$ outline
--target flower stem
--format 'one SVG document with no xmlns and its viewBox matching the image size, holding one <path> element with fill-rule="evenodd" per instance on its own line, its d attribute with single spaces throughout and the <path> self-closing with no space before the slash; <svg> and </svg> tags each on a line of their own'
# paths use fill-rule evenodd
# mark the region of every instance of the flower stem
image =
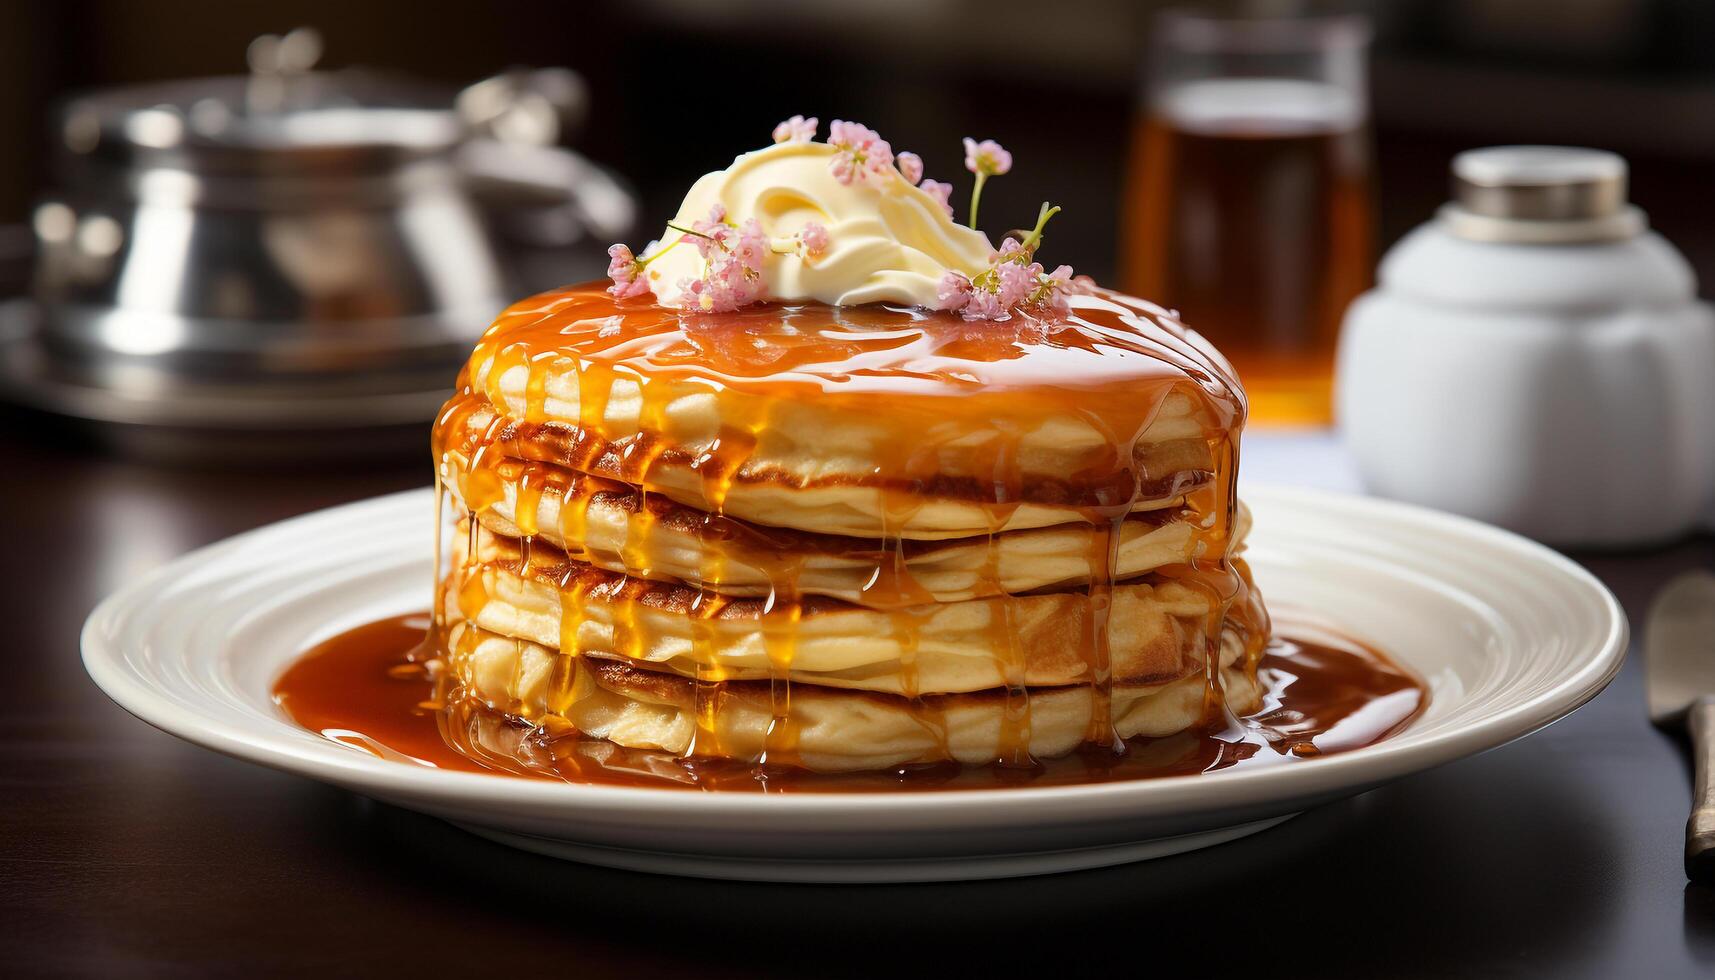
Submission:
<svg viewBox="0 0 1715 980">
<path fill-rule="evenodd" d="M 674 247 L 683 243 L 690 237 L 695 237 L 713 240 L 712 236 L 669 222 L 666 227 L 681 233 L 681 237 L 657 249 L 650 255 L 637 259 L 637 264 L 639 268 L 645 267 L 650 262 L 664 254 Z"/>
<path fill-rule="evenodd" d="M 1051 205 L 1047 202 L 1043 202 L 1040 209 L 1036 225 L 1021 244 L 1026 253 L 1033 253 L 1040 244 L 1043 237 L 1043 231 L 1047 223 L 1053 216 L 1061 211 L 1060 207 Z"/>
<path fill-rule="evenodd" d="M 981 192 L 988 174 L 979 169 L 975 176 L 971 200 L 969 224 L 973 229 L 977 227 L 978 213 Z"/>
</svg>

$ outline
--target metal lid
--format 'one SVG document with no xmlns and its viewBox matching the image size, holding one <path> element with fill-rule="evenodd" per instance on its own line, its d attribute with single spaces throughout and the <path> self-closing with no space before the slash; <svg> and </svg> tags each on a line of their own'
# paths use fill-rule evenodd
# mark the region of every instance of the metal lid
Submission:
<svg viewBox="0 0 1715 980">
<path fill-rule="evenodd" d="M 1627 163 L 1620 155 L 1595 149 L 1549 146 L 1500 146 L 1462 152 L 1452 162 L 1453 203 L 1442 209 L 1442 216 L 1454 233 L 1472 240 L 1527 243 L 1578 243 L 1626 238 L 1641 232 L 1646 224 L 1643 213 L 1627 203 Z"/>
<path fill-rule="evenodd" d="M 135 169 L 170 167 L 208 175 L 261 176 L 370 175 L 390 171 L 409 161 L 450 152 L 464 137 L 463 125 L 446 96 L 415 83 L 361 71 L 311 72 L 321 48 L 315 33 L 302 30 L 281 37 L 265 36 L 252 43 L 249 53 L 251 74 L 150 84 L 103 91 L 72 100 L 62 111 L 60 138 L 71 159 Z"/>
</svg>

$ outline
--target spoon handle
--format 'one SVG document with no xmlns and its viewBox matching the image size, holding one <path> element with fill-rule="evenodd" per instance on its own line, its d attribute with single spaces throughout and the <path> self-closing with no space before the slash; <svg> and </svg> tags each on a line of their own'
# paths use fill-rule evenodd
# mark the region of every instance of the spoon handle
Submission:
<svg viewBox="0 0 1715 980">
<path fill-rule="evenodd" d="M 1715 698 L 1703 698 L 1691 706 L 1688 718 L 1688 728 L 1693 758 L 1693 806 L 1686 832 L 1685 867 L 1689 879 L 1705 882 L 1715 882 Z"/>
</svg>

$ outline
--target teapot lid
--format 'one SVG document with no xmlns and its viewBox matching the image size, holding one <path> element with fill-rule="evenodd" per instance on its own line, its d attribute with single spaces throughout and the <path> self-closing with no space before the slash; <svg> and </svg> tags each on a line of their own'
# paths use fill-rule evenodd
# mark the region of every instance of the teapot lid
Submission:
<svg viewBox="0 0 1715 980">
<path fill-rule="evenodd" d="M 1645 226 L 1644 214 L 1627 202 L 1627 164 L 1622 156 L 1602 150 L 1574 147 L 1521 145 L 1492 147 L 1466 151 L 1455 156 L 1452 163 L 1453 202 L 1442 209 L 1442 217 L 1454 235 L 1478 241 L 1547 244 L 1589 242 L 1627 238 L 1640 233 Z"/>
<path fill-rule="evenodd" d="M 59 139 L 72 158 L 136 169 L 165 167 L 212 175 L 355 176 L 389 172 L 412 160 L 448 153 L 464 139 L 465 129 L 448 98 L 421 84 L 360 70 L 311 71 L 320 53 L 319 37 L 302 28 L 283 37 L 264 35 L 249 46 L 250 75 L 162 82 L 100 91 L 71 100 L 61 112 Z"/>
</svg>

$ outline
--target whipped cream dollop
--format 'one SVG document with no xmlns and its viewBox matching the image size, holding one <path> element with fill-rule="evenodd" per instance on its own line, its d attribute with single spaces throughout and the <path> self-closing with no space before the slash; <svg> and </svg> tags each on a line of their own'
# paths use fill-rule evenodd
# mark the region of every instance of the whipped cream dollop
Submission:
<svg viewBox="0 0 1715 980">
<path fill-rule="evenodd" d="M 950 270 L 973 276 L 988 266 L 993 247 L 985 234 L 954 222 L 938 199 L 906 180 L 892 167 L 843 184 L 829 168 L 836 149 L 822 142 L 784 142 L 738 156 L 728 169 L 707 174 L 692 186 L 672 223 L 688 229 L 718 205 L 725 208 L 726 220 L 736 225 L 754 217 L 771 240 L 789 241 L 811 223 L 823 225 L 828 231 L 828 248 L 814 256 L 797 249 L 770 252 L 762 267 L 768 299 L 785 302 L 817 301 L 835 306 L 887 302 L 935 308 L 939 281 Z M 681 233 L 669 227 L 650 250 L 646 275 L 649 288 L 663 305 L 683 306 L 681 283 L 703 276 L 705 259 Z"/>
</svg>

